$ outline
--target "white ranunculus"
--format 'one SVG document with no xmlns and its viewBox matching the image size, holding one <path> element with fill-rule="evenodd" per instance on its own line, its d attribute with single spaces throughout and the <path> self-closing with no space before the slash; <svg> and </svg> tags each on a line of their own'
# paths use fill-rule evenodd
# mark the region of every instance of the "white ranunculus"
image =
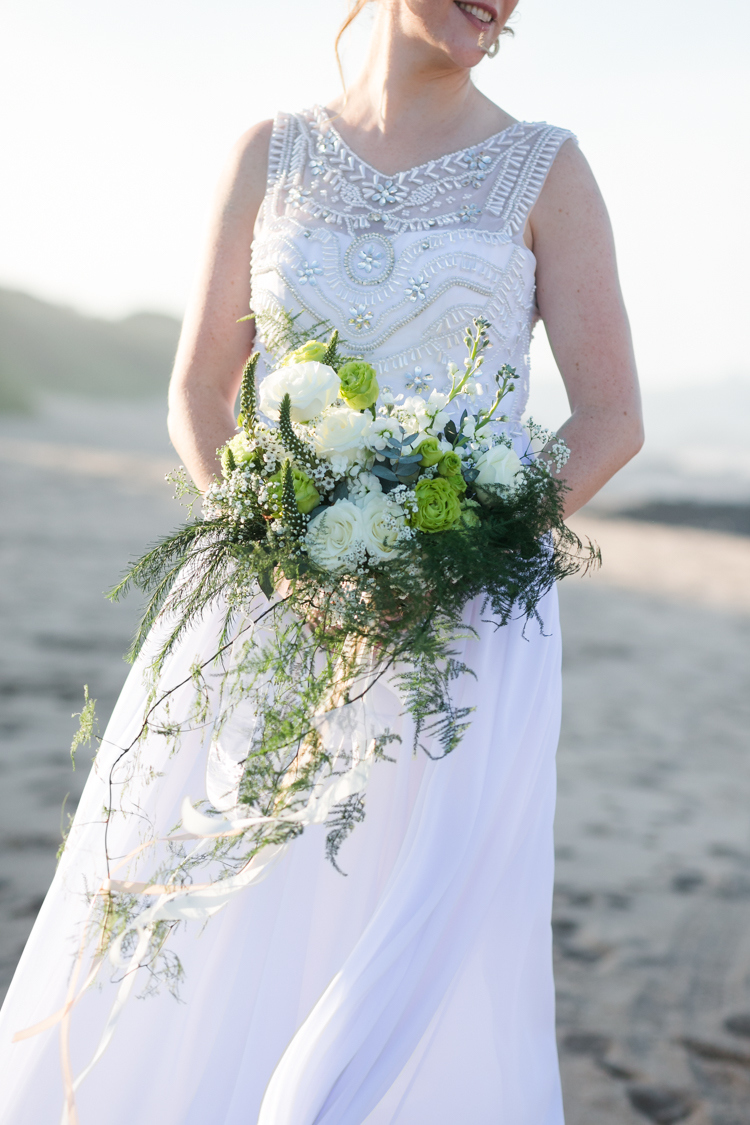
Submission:
<svg viewBox="0 0 750 1125">
<path fill-rule="evenodd" d="M 315 429 L 315 447 L 318 455 L 335 461 L 340 468 L 343 464 L 344 469 L 357 461 L 364 462 L 367 458 L 368 454 L 365 446 L 372 420 L 370 416 L 358 412 L 346 407 L 338 407 L 328 411 L 317 423 Z"/>
<path fill-rule="evenodd" d="M 475 484 L 480 485 L 492 485 L 509 486 L 513 484 L 517 472 L 523 467 L 520 459 L 513 449 L 503 444 L 499 444 L 489 448 L 486 452 L 482 453 L 476 462 L 478 473 Z"/>
<path fill-rule="evenodd" d="M 332 368 L 317 361 L 309 361 L 281 367 L 264 378 L 259 387 L 259 407 L 262 413 L 274 420 L 278 420 L 281 402 L 285 394 L 289 393 L 291 401 L 291 419 L 296 422 L 307 422 L 317 416 L 339 396 L 340 386 L 338 375 Z"/>
<path fill-rule="evenodd" d="M 362 510 L 348 499 L 341 499 L 315 516 L 310 522 L 306 535 L 306 543 L 308 554 L 313 561 L 322 568 L 334 572 L 341 570 L 346 566 L 347 558 L 361 544 L 363 536 Z"/>
<path fill-rule="evenodd" d="M 384 494 L 371 493 L 368 497 L 362 509 L 362 540 L 369 554 L 380 560 L 393 558 L 400 532 L 406 523 L 404 512 L 400 506 L 387 500 Z"/>
</svg>

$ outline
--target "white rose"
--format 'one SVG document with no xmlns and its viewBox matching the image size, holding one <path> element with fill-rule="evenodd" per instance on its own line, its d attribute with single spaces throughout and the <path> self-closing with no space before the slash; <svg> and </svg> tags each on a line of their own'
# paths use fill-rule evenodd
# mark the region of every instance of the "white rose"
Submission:
<svg viewBox="0 0 750 1125">
<path fill-rule="evenodd" d="M 491 447 L 479 457 L 475 463 L 478 473 L 474 484 L 483 485 L 494 485 L 509 486 L 513 484 L 516 473 L 523 467 L 520 459 L 513 449 L 503 444 L 499 444 Z"/>
<path fill-rule="evenodd" d="M 361 544 L 363 528 L 362 511 L 348 499 L 342 499 L 316 515 L 310 522 L 306 535 L 306 544 L 309 557 L 322 568 L 334 572 L 344 569 L 347 561 L 346 557 Z"/>
<path fill-rule="evenodd" d="M 381 560 L 392 558 L 396 553 L 395 549 L 401 530 L 406 524 L 404 512 L 400 506 L 387 500 L 383 494 L 369 494 L 362 510 L 362 540 L 370 555 Z"/>
<path fill-rule="evenodd" d="M 364 461 L 367 456 L 365 447 L 372 419 L 347 407 L 338 407 L 327 412 L 317 423 L 315 429 L 315 448 L 319 455 L 336 461 L 337 465 L 347 467 L 357 461 Z"/>
<path fill-rule="evenodd" d="M 310 361 L 281 367 L 264 378 L 259 386 L 259 408 L 269 419 L 278 420 L 281 402 L 285 394 L 289 393 L 291 401 L 291 419 L 296 422 L 307 422 L 318 415 L 339 396 L 340 386 L 338 375 L 332 368 L 317 361 Z"/>
</svg>

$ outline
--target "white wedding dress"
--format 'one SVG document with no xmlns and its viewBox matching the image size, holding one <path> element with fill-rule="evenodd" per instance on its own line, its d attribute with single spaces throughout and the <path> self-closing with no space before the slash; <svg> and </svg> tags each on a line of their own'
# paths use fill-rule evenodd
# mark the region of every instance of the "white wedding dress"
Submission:
<svg viewBox="0 0 750 1125">
<path fill-rule="evenodd" d="M 554 590 L 539 607 L 545 628 L 519 619 L 499 629 L 484 621 L 479 601 L 466 608 L 480 638 L 462 642 L 464 659 L 477 675 L 457 682 L 457 703 L 475 707 L 464 742 L 444 761 L 414 754 L 396 696 L 386 692 L 391 724 L 405 736 L 393 762 L 376 763 L 366 793 L 366 818 L 342 847 L 339 873 L 324 859 L 324 825 L 306 828 L 263 883 L 248 888 L 207 923 L 182 926 L 173 940 L 186 972 L 180 1003 L 166 992 L 126 1002 L 109 1046 L 75 1093 L 81 1125 L 555 1125 L 563 1121 L 555 1041 L 550 925 L 556 749 L 560 704 L 560 641 Z M 268 190 L 256 227 L 252 272 L 254 310 L 289 309 L 305 324 L 324 320 L 338 328 L 348 350 L 371 361 L 394 394 L 412 394 L 415 386 L 446 387 L 446 361 L 462 362 L 464 327 L 480 313 L 492 323 L 481 404 L 491 400 L 493 371 L 508 362 L 520 375 L 508 428 L 517 434 L 527 395 L 529 342 L 535 314 L 535 258 L 522 241 L 524 226 L 557 152 L 570 133 L 542 124 L 518 123 L 481 143 L 391 177 L 380 174 L 352 153 L 322 109 L 277 118 L 271 143 Z M 48 1018 L 63 1006 L 86 906 L 85 892 L 103 879 L 102 809 L 108 801 L 108 764 L 139 728 L 146 699 L 142 659 L 128 677 L 82 799 L 69 842 L 14 979 L 0 1019 L 0 1119 L 4 1125 L 56 1125 L 64 1119 L 58 1024 L 11 1046 L 13 1034 Z M 141 755 L 152 773 L 132 798 L 164 834 L 179 822 L 181 799 L 206 797 L 211 723 L 187 736 L 172 758 L 162 738 L 149 739 Z M 106 972 L 71 1011 L 69 1035 L 73 1075 L 87 1067 L 101 1039 L 117 987 Z M 167 663 L 163 681 L 175 682 L 215 646 L 219 613 L 194 629 Z M 122 851 L 138 842 L 137 824 L 117 841 Z"/>
</svg>

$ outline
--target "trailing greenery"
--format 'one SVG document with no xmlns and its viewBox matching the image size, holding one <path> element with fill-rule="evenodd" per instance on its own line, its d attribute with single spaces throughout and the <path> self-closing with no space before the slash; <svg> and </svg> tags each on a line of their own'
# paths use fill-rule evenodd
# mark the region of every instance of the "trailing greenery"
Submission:
<svg viewBox="0 0 750 1125">
<path fill-rule="evenodd" d="M 88 685 L 84 685 L 84 704 L 81 712 L 72 714 L 72 718 L 79 718 L 79 724 L 71 744 L 70 754 L 72 765 L 75 770 L 76 754 L 80 746 L 90 746 L 96 735 L 95 729 L 96 721 L 96 700 L 89 697 Z"/>
<path fill-rule="evenodd" d="M 474 633 L 464 620 L 467 604 L 478 597 L 483 615 L 500 628 L 516 617 L 543 629 L 540 604 L 557 580 L 598 564 L 598 549 L 582 542 L 563 522 L 565 487 L 546 459 L 520 458 L 503 436 L 484 439 L 514 383 L 512 368 L 500 368 L 492 407 L 455 420 L 439 412 L 460 394 L 469 394 L 489 344 L 486 322 L 477 319 L 467 333 L 467 361 L 463 372 L 451 367 L 451 393 L 428 401 L 421 434 L 406 432 L 406 415 L 388 406 L 371 411 L 377 445 L 358 474 L 315 451 L 316 430 L 292 421 L 292 394 L 279 395 L 277 427 L 269 428 L 259 418 L 255 355 L 244 366 L 238 433 L 220 452 L 224 480 L 213 489 L 204 513 L 158 543 L 134 563 L 110 595 L 115 601 L 135 587 L 147 595 L 147 604 L 130 655 L 134 659 L 158 622 L 158 645 L 150 660 L 152 690 L 140 730 L 112 767 L 111 792 L 115 774 L 148 737 L 164 738 L 176 753 L 186 732 L 209 726 L 218 742 L 242 705 L 256 716 L 241 765 L 231 824 L 196 851 L 174 835 L 155 863 L 148 884 L 176 888 L 236 877 L 268 846 L 285 846 L 318 818 L 327 824 L 326 854 L 336 868 L 341 846 L 365 815 L 367 769 L 402 735 L 388 727 L 366 728 L 359 705 L 380 682 L 395 690 L 411 723 L 411 748 L 437 759 L 455 751 L 470 724 L 471 708 L 455 703 L 455 683 L 473 672 L 461 656 L 460 642 Z M 384 532 L 383 547 L 357 545 L 334 569 L 323 564 L 311 544 L 310 529 L 344 500 L 355 515 L 373 493 L 397 532 Z M 284 314 L 265 337 L 296 353 L 298 367 L 315 368 L 314 393 L 350 360 L 340 355 L 335 331 L 326 344 L 297 331 L 295 318 Z M 100 944 L 135 949 L 153 898 L 110 889 L 99 911 Z M 174 648 L 206 613 L 220 615 L 219 645 L 179 683 L 163 689 L 161 673 Z M 164 947 L 177 920 L 150 920 L 145 958 L 151 981 L 176 986 L 182 969 Z M 349 364 L 347 392 L 370 404 L 378 391 L 373 369 Z M 497 483 L 497 459 L 514 459 L 511 485 Z M 174 713 L 175 693 L 188 686 L 193 702 L 185 714 Z M 90 733 L 94 714 L 87 697 L 76 746 Z M 325 731 L 345 720 L 344 736 L 332 740 Z M 563 458 L 561 443 L 550 442 L 553 458 Z M 350 415 L 359 427 L 369 405 Z M 336 418 L 345 409 L 326 399 Z"/>
</svg>

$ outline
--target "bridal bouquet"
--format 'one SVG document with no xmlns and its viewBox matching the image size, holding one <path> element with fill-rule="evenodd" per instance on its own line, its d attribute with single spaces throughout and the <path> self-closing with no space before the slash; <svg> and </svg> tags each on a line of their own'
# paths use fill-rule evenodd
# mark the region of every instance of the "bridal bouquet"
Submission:
<svg viewBox="0 0 750 1125">
<path fill-rule="evenodd" d="M 433 758 L 455 751 L 470 721 L 470 709 L 454 702 L 453 682 L 471 673 L 456 644 L 472 632 L 463 622 L 465 605 L 477 596 L 499 627 L 515 616 L 537 621 L 539 602 L 556 580 L 596 562 L 596 548 L 583 545 L 562 521 L 564 487 L 558 474 L 568 455 L 564 443 L 533 424 L 513 438 L 491 423 L 506 420 L 501 407 L 514 388 L 514 370 L 505 366 L 488 379 L 484 375 L 489 323 L 477 317 L 467 329 L 464 367 L 448 366 L 445 392 L 430 388 L 430 376 L 416 370 L 408 396 L 393 394 L 367 362 L 341 354 L 335 332 L 326 340 L 297 338 L 287 317 L 288 345 L 256 388 L 257 353 L 249 359 L 243 375 L 237 433 L 218 451 L 223 475 L 206 492 L 201 513 L 134 563 L 112 597 L 135 585 L 151 594 L 133 653 L 146 641 L 151 690 L 142 725 L 131 745 L 118 748 L 113 771 L 130 761 L 130 777 L 149 773 L 138 754 L 148 739 L 166 739 L 173 754 L 188 732 L 208 730 L 209 753 L 234 763 L 226 792 L 195 805 L 185 794 L 179 826 L 138 846 L 138 880 L 109 878 L 99 897 L 99 945 L 121 971 L 147 964 L 153 979 L 177 980 L 181 970 L 164 950 L 170 930 L 187 918 L 206 917 L 268 869 L 269 861 L 310 823 L 326 825 L 326 853 L 335 866 L 342 843 L 364 815 L 368 771 L 402 735 Z M 176 684 L 168 682 L 169 658 L 210 613 L 220 617 L 216 648 Z M 393 710 L 370 705 L 384 686 L 398 695 L 406 725 L 392 730 Z M 495 384 L 491 407 L 474 408 L 480 382 Z M 153 861 L 144 882 L 141 872 L 149 845 Z"/>
</svg>

